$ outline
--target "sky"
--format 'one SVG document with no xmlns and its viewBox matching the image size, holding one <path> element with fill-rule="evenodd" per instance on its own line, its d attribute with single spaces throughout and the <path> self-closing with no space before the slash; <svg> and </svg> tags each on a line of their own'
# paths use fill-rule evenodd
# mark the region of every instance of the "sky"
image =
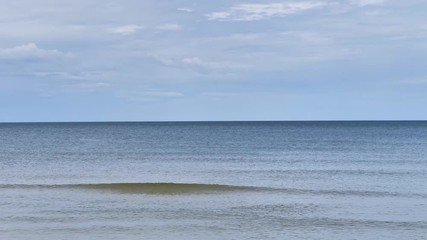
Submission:
<svg viewBox="0 0 427 240">
<path fill-rule="evenodd" d="M 208 121 L 241 120 L 427 120 L 427 0 L 296 0 L 292 1 L 230 0 L 164 0 L 15 0 L 2 2 L 0 6 L 0 122 L 113 121 Z"/>
</svg>

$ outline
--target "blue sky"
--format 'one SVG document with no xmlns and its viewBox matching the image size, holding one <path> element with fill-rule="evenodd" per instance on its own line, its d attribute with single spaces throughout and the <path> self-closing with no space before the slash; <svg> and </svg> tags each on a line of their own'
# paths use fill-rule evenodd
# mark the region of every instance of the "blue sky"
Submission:
<svg viewBox="0 0 427 240">
<path fill-rule="evenodd" d="M 427 119 L 427 0 L 348 0 L 254 1 L 218 0 L 214 1 L 164 0 L 123 0 L 119 1 L 101 0 L 14 0 L 0 4 L 0 122 L 27 121 L 155 121 L 210 120 L 298 120 Z"/>
</svg>

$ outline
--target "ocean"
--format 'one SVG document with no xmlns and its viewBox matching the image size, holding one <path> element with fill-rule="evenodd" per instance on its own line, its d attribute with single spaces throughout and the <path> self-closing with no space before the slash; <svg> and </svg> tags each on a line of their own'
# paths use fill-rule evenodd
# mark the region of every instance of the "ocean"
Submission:
<svg viewBox="0 0 427 240">
<path fill-rule="evenodd" d="M 385 239 L 427 239 L 427 121 L 327 121 L 323 122 L 132 122 L 108 123 L 0 123 L 0 239 L 4 240 L 139 239 Z"/>
</svg>

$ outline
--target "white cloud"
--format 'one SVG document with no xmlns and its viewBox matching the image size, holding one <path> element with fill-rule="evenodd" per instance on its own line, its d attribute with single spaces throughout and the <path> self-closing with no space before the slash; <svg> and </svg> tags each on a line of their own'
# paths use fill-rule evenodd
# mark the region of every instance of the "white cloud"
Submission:
<svg viewBox="0 0 427 240">
<path fill-rule="evenodd" d="M 184 97 L 185 96 L 182 92 L 167 91 L 160 89 L 149 89 L 144 91 L 132 90 L 123 90 L 118 92 L 116 96 L 123 98 L 133 101 L 152 102 L 161 101 L 159 100 L 166 99 L 176 99 Z"/>
<path fill-rule="evenodd" d="M 185 95 L 179 92 L 175 92 L 157 91 L 144 91 L 146 92 L 142 92 L 142 95 L 149 97 L 182 97 Z"/>
<path fill-rule="evenodd" d="M 0 59 L 8 59 L 12 60 L 27 59 L 42 59 L 63 58 L 71 57 L 74 55 L 71 53 L 65 53 L 55 49 L 44 49 L 39 47 L 34 43 L 28 43 L 23 45 L 10 48 L 0 49 Z"/>
<path fill-rule="evenodd" d="M 188 58 L 183 58 L 179 61 L 177 62 L 178 66 L 195 70 L 201 72 L 212 72 L 218 71 L 218 72 L 234 70 L 239 69 L 244 69 L 248 67 L 248 66 L 240 63 L 227 61 L 209 61 L 203 60 L 198 57 L 186 57 Z"/>
<path fill-rule="evenodd" d="M 81 83 L 77 85 L 80 89 L 88 90 L 92 90 L 90 91 L 101 89 L 110 87 L 112 85 L 109 83 L 101 82 L 98 82 L 94 83 Z"/>
<path fill-rule="evenodd" d="M 387 15 L 388 13 L 387 11 L 375 10 L 371 10 L 373 11 L 368 11 L 364 12 L 364 15 L 370 17 L 374 17 Z"/>
<path fill-rule="evenodd" d="M 352 0 L 351 3 L 362 7 L 372 5 L 381 5 L 385 3 L 387 1 L 385 0 Z"/>
<path fill-rule="evenodd" d="M 324 3 L 320 2 L 303 1 L 303 2 L 276 3 L 262 4 L 239 4 L 232 7 L 229 10 L 221 12 L 214 12 L 207 15 L 209 20 L 226 21 L 251 21 L 260 20 L 272 17 L 282 17 L 294 14 L 321 7 L 325 5 Z"/>
<path fill-rule="evenodd" d="M 31 74 L 34 76 L 44 78 L 64 79 L 73 80 L 89 80 L 102 79 L 107 77 L 113 72 L 109 70 L 103 70 L 101 71 L 85 71 L 77 72 L 55 71 L 36 71 Z"/>
<path fill-rule="evenodd" d="M 242 64 L 233 62 L 217 61 L 209 61 L 203 60 L 198 57 L 194 57 L 174 58 L 158 56 L 149 56 L 161 64 L 168 67 L 187 69 L 194 71 L 203 73 L 212 72 L 218 71 L 219 72 L 236 69 L 242 69 L 248 67 Z"/>
<path fill-rule="evenodd" d="M 280 34 L 280 36 L 287 40 L 285 41 L 288 42 L 295 42 L 299 44 L 303 44 L 306 46 L 314 45 L 318 46 L 319 45 L 333 45 L 334 43 L 333 39 L 329 37 L 325 36 L 322 35 L 316 32 L 304 31 L 288 31 Z"/>
<path fill-rule="evenodd" d="M 167 24 L 161 25 L 155 28 L 159 29 L 157 30 L 168 31 L 179 31 L 183 29 L 183 26 L 178 24 L 174 24 L 170 23 L 171 24 Z"/>
<path fill-rule="evenodd" d="M 182 8 L 177 8 L 178 11 L 186 12 L 189 13 L 195 11 L 193 9 L 184 7 L 180 7 Z"/>
<path fill-rule="evenodd" d="M 216 98 L 233 97 L 239 96 L 239 94 L 238 93 L 224 92 L 204 92 L 199 95 L 203 96 Z"/>
<path fill-rule="evenodd" d="M 196 57 L 190 57 L 188 58 L 184 58 L 182 59 L 182 63 L 192 65 L 203 65 L 204 63 L 200 58 Z"/>
<path fill-rule="evenodd" d="M 142 29 L 144 27 L 137 25 L 122 25 L 124 26 L 120 26 L 109 29 L 110 34 L 111 33 L 123 35 L 128 35 L 133 34 Z"/>
</svg>

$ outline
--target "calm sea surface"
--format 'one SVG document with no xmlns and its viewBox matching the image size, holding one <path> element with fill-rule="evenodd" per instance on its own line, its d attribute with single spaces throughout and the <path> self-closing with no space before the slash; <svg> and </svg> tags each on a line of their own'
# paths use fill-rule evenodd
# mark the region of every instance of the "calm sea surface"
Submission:
<svg viewBox="0 0 427 240">
<path fill-rule="evenodd" d="M 427 239 L 427 122 L 189 122 L 185 123 L 80 123 L 0 124 L 0 240 L 92 239 L 319 239 Z"/>
</svg>

